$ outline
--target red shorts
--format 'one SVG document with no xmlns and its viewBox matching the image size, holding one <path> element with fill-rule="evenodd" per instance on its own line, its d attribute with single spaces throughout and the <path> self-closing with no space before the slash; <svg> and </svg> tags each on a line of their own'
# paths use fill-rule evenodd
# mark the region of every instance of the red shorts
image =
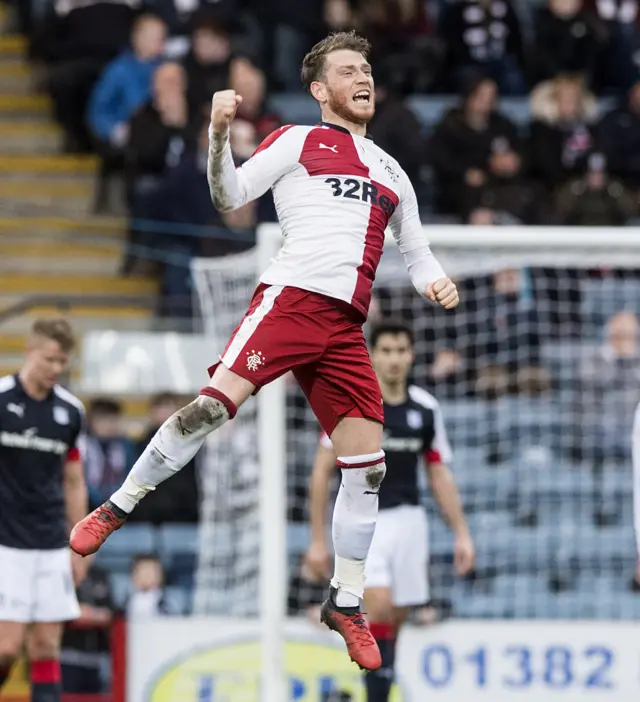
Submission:
<svg viewBox="0 0 640 702">
<path fill-rule="evenodd" d="M 380 388 L 371 364 L 361 322 L 351 318 L 343 303 L 326 296 L 297 288 L 260 284 L 256 290 L 244 319 L 234 331 L 220 360 L 229 369 L 256 385 L 256 390 L 292 370 L 323 429 L 330 436 L 341 417 L 348 416 L 363 417 L 383 423 L 384 418 Z M 217 364 L 208 369 L 212 376 Z"/>
</svg>

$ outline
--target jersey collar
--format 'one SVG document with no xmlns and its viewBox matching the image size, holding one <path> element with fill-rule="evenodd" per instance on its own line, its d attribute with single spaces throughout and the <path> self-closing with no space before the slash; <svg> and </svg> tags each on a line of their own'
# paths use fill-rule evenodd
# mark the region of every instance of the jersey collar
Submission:
<svg viewBox="0 0 640 702">
<path fill-rule="evenodd" d="M 55 394 L 53 389 L 51 389 L 46 397 L 40 400 L 33 398 L 26 390 L 22 382 L 20 377 L 19 372 L 14 373 L 14 378 L 16 383 L 16 387 L 23 397 L 31 401 L 37 403 L 44 403 L 48 402 L 53 398 Z"/>
<path fill-rule="evenodd" d="M 324 127 L 332 129 L 351 135 L 350 131 L 344 127 L 331 123 L 320 121 L 316 126 L 320 127 Z M 371 135 L 367 133 L 365 136 L 366 139 L 373 141 L 373 139 Z"/>
</svg>

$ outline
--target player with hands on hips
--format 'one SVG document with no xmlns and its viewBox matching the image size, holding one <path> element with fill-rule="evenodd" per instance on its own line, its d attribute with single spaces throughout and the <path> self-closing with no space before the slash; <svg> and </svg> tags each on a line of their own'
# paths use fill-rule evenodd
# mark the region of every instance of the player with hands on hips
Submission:
<svg viewBox="0 0 640 702">
<path fill-rule="evenodd" d="M 400 165 L 367 137 L 367 125 L 375 112 L 375 92 L 367 40 L 350 31 L 330 35 L 313 47 L 303 61 L 300 77 L 321 110 L 321 121 L 313 126 L 285 125 L 267 137 L 249 160 L 236 169 L 230 143 L 229 126 L 242 98 L 230 89 L 213 95 L 209 133 L 208 180 L 213 203 L 220 212 L 234 211 L 272 189 L 283 240 L 281 250 L 262 274 L 246 314 L 210 371 L 211 381 L 195 400 L 166 421 L 134 466 L 121 488 L 104 504 L 76 526 L 70 544 L 80 554 L 94 553 L 115 529 L 120 528 L 140 500 L 192 459 L 210 433 L 235 416 L 238 407 L 263 386 L 292 371 L 336 451 L 343 478 L 334 513 L 335 570 L 321 619 L 344 638 L 351 659 L 366 670 L 381 667 L 380 652 L 361 611 L 365 565 L 378 513 L 378 490 L 386 471 L 382 439 L 382 400 L 362 331 L 387 228 L 391 231 L 404 258 L 412 282 L 419 294 L 451 310 L 458 302 L 457 290 L 434 256 L 419 218 L 417 199 L 412 184 Z"/>
</svg>

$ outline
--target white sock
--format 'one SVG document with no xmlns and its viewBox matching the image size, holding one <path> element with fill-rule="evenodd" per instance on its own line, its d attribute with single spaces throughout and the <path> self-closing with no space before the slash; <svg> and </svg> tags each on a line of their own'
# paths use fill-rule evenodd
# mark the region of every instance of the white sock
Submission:
<svg viewBox="0 0 640 702">
<path fill-rule="evenodd" d="M 109 499 L 124 512 L 130 513 L 144 496 L 184 467 L 196 454 L 202 446 L 208 434 L 218 428 L 235 415 L 235 406 L 223 396 L 201 395 L 191 403 L 177 412 L 162 425 L 135 464 L 123 484 Z"/>
<path fill-rule="evenodd" d="M 378 510 L 378 491 L 386 471 L 384 460 L 384 453 L 381 451 L 374 454 L 353 457 L 339 458 L 337 463 L 342 469 L 342 481 L 334 507 L 333 520 L 333 541 L 335 553 L 335 568 L 331 586 L 338 589 L 335 604 L 340 607 L 354 607 L 359 605 L 364 593 L 364 566 L 374 533 Z"/>
</svg>

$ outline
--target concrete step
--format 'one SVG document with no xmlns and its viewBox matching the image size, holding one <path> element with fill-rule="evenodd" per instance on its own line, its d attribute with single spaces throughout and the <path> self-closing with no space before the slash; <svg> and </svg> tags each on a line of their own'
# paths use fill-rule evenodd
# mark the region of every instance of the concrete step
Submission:
<svg viewBox="0 0 640 702">
<path fill-rule="evenodd" d="M 0 212 L 21 214 L 33 213 L 35 208 L 40 215 L 88 215 L 93 211 L 95 196 L 95 185 L 90 179 L 58 178 L 27 178 L 20 180 L 12 180 L 0 179 Z"/>
<path fill-rule="evenodd" d="M 4 273 L 0 278 L 0 293 L 11 295 L 83 295 L 126 296 L 137 296 L 144 297 L 157 295 L 158 285 L 154 279 L 137 277 L 133 278 L 102 277 L 79 275 L 37 275 L 17 273 Z"/>
<path fill-rule="evenodd" d="M 20 35 L 14 34 L 9 34 L 0 36 L 0 57 L 5 58 L 20 58 L 25 56 L 28 46 L 26 38 Z"/>
<path fill-rule="evenodd" d="M 28 64 L 20 60 L 5 60 L 0 62 L 0 92 L 6 93 L 23 94 L 31 94 L 34 90 L 35 83 L 34 78 L 34 74 Z"/>
<path fill-rule="evenodd" d="M 4 177 L 21 176 L 31 177 L 36 176 L 96 176 L 99 166 L 99 160 L 96 156 L 90 155 L 85 156 L 56 154 L 52 155 L 24 155 L 4 154 L 0 153 L 0 176 Z"/>
<path fill-rule="evenodd" d="M 47 95 L 39 94 L 0 93 L 0 120 L 5 119 L 14 119 L 18 117 L 28 118 L 31 121 L 47 119 L 51 120 L 51 100 Z"/>
<path fill-rule="evenodd" d="M 102 331 L 106 330 L 143 332 L 151 331 L 153 323 L 153 316 L 150 309 L 131 307 L 111 307 L 105 308 L 89 306 L 85 307 L 76 307 L 64 312 L 54 307 L 40 307 L 34 308 L 24 315 L 17 316 L 3 322 L 0 328 L 1 334 L 18 335 L 27 335 L 35 318 L 56 316 L 63 314 L 72 324 L 77 333 L 82 334 L 92 331 Z"/>
<path fill-rule="evenodd" d="M 84 242 L 64 241 L 38 236 L 37 234 L 29 235 L 28 241 L 16 234 L 3 234 L 0 240 L 0 258 L 44 258 L 49 259 L 59 257 L 75 259 L 93 258 L 98 259 L 108 259 L 121 256 L 124 249 L 123 241 L 117 240 L 101 240 L 96 243 Z"/>
<path fill-rule="evenodd" d="M 62 146 L 63 137 L 62 132 L 56 125 L 45 122 L 23 122 L 12 120 L 10 121 L 0 121 L 0 152 L 12 155 L 57 154 Z"/>
<path fill-rule="evenodd" d="M 9 234 L 14 235 L 54 239 L 61 242 L 67 240 L 76 240 L 93 237 L 101 241 L 107 238 L 119 241 L 126 239 L 127 233 L 127 223 L 123 218 L 99 216 L 84 217 L 74 216 L 61 217 L 57 216 L 34 216 L 8 216 L 0 217 L 0 235 L 4 238 Z"/>
<path fill-rule="evenodd" d="M 63 256 L 43 257 L 12 257 L 8 259 L 0 258 L 0 275 L 6 272 L 12 272 L 30 274 L 66 274 L 73 275 L 80 274 L 85 275 L 106 276 L 113 277 L 120 271 L 121 258 L 118 254 L 107 257 L 96 258 L 92 257 L 74 257 L 68 258 Z"/>
</svg>

